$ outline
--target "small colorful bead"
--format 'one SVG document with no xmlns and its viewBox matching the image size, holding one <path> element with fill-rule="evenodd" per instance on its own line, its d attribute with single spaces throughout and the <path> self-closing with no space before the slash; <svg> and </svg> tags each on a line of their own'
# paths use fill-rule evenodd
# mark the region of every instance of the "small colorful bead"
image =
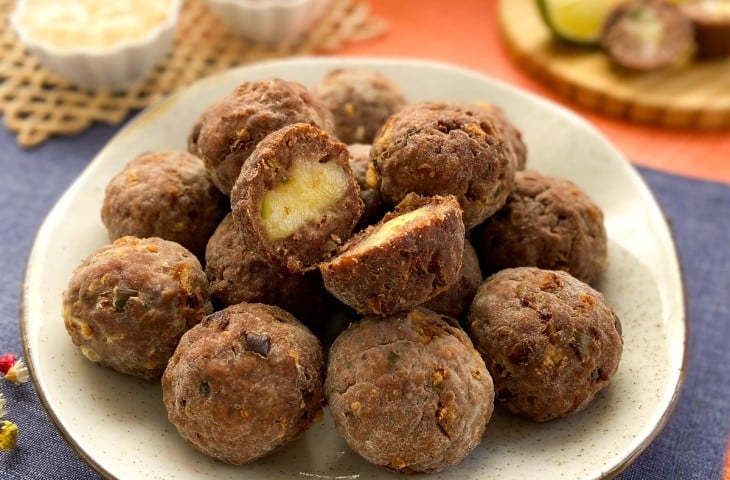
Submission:
<svg viewBox="0 0 730 480">
<path fill-rule="evenodd" d="M 0 358 L 0 371 L 4 376 L 12 366 L 16 363 L 17 359 L 16 355 L 9 353 L 4 353 Z"/>
</svg>

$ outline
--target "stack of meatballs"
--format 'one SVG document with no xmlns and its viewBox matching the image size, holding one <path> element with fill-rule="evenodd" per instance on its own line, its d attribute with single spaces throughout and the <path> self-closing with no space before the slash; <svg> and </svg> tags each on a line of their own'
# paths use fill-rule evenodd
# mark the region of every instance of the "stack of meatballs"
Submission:
<svg viewBox="0 0 730 480">
<path fill-rule="evenodd" d="M 162 397 L 170 421 L 190 445 L 219 460 L 238 465 L 256 461 L 296 439 L 320 418 L 325 405 L 349 447 L 372 464 L 400 472 L 437 472 L 457 464 L 480 444 L 496 403 L 514 413 L 542 422 L 570 415 L 585 408 L 617 371 L 623 345 L 619 320 L 600 292 L 589 286 L 607 266 L 607 240 L 601 209 L 574 183 L 526 169 L 527 149 L 520 131 L 495 103 L 408 102 L 399 87 L 383 74 L 370 70 L 334 69 L 311 88 L 282 79 L 243 83 L 205 110 L 189 132 L 188 151 L 147 152 L 133 159 L 108 184 L 100 215 L 112 241 L 89 256 L 74 271 L 62 299 L 64 326 L 87 359 L 125 374 L 162 382 Z"/>
</svg>

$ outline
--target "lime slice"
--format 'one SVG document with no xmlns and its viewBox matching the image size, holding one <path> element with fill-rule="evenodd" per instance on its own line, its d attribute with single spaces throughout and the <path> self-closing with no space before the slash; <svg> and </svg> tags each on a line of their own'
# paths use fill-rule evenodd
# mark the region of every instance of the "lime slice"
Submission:
<svg viewBox="0 0 730 480">
<path fill-rule="evenodd" d="M 613 7 L 625 0 L 537 0 L 538 7 L 545 22 L 553 34 L 559 38 L 572 42 L 592 45 L 598 43 L 605 20 Z"/>
</svg>

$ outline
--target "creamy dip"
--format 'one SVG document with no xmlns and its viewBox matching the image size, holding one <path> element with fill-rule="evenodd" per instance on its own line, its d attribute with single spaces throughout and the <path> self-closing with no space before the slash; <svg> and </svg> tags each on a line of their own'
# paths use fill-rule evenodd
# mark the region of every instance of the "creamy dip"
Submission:
<svg viewBox="0 0 730 480">
<path fill-rule="evenodd" d="M 61 50 L 71 50 L 80 48 L 106 50 L 120 43 L 137 41 L 146 37 L 153 30 L 163 24 L 171 13 L 171 7 L 173 0 L 27 0 L 18 18 L 18 22 L 33 39 L 52 45 Z"/>
</svg>

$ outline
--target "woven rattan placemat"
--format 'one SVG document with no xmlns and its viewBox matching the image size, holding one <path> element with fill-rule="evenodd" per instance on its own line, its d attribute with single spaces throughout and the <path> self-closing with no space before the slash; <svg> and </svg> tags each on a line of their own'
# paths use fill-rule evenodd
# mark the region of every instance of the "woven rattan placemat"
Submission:
<svg viewBox="0 0 730 480">
<path fill-rule="evenodd" d="M 250 42 L 233 36 L 212 12 L 203 0 L 184 0 L 173 51 L 155 70 L 149 79 L 136 85 L 121 93 L 90 92 L 77 89 L 66 80 L 42 67 L 21 45 L 8 23 L 8 18 L 15 4 L 14 0 L 0 0 L 0 107 L 6 127 L 17 134 L 17 142 L 24 147 L 36 146 L 55 135 L 69 135 L 81 132 L 95 122 L 116 124 L 125 119 L 130 112 L 143 108 L 169 93 L 185 86 L 204 76 L 236 66 L 260 60 L 334 50 L 344 43 L 369 38 L 383 33 L 387 26 L 381 21 L 371 18 L 368 5 L 352 0 L 332 0 L 329 10 L 318 23 L 302 40 L 294 44 L 267 46 Z"/>
</svg>

